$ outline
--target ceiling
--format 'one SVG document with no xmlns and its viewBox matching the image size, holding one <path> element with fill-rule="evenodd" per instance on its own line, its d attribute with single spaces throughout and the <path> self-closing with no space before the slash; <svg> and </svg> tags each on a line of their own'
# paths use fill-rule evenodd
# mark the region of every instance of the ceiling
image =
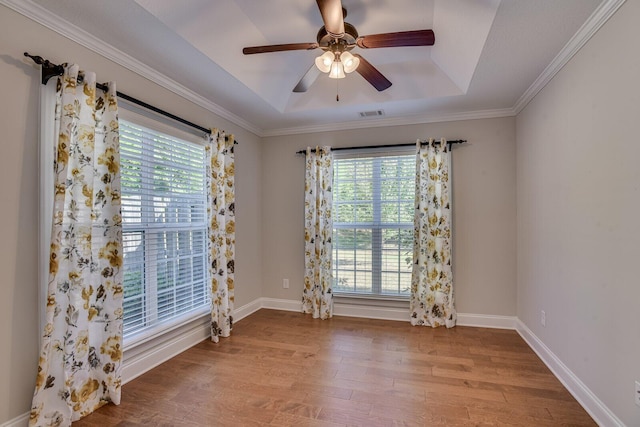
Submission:
<svg viewBox="0 0 640 427">
<path fill-rule="evenodd" d="M 433 28 L 435 35 L 434 47 L 354 48 L 394 84 L 384 92 L 378 92 L 356 72 L 336 81 L 321 73 L 306 93 L 295 93 L 291 91 L 321 53 L 321 49 L 242 55 L 242 47 L 272 44 L 315 42 L 318 30 L 324 23 L 314 0 L 185 0 L 119 0 L 110 2 L 78 0 L 33 0 L 28 2 L 49 15 L 48 22 L 57 21 L 77 27 L 75 34 L 87 32 L 95 40 L 106 42 L 110 55 L 123 65 L 155 80 L 260 136 L 445 120 L 514 115 L 533 90 L 558 58 L 593 19 L 608 0 L 341 0 L 348 13 L 346 20 L 356 27 L 360 35 Z M 359 112 L 383 110 L 383 117 L 362 118 Z M 52 26 L 61 33 L 63 25 Z"/>
</svg>

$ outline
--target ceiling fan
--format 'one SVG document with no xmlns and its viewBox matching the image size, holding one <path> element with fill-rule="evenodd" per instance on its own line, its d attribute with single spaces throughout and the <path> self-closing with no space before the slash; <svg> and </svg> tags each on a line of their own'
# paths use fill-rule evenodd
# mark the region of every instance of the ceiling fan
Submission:
<svg viewBox="0 0 640 427">
<path fill-rule="evenodd" d="M 341 0 L 316 0 L 324 23 L 318 32 L 316 43 L 298 43 L 245 47 L 242 52 L 246 55 L 282 51 L 323 49 L 324 53 L 315 59 L 315 63 L 296 85 L 293 92 L 306 92 L 321 72 L 329 73 L 329 77 L 337 79 L 345 77 L 345 73 L 356 71 L 380 92 L 388 88 L 393 84 L 370 63 L 359 54 L 351 54 L 350 51 L 356 47 L 364 49 L 390 47 L 417 46 L 432 46 L 435 41 L 434 31 L 430 30 L 417 30 L 360 36 L 354 26 L 344 21 L 346 10 L 342 6 Z"/>
</svg>

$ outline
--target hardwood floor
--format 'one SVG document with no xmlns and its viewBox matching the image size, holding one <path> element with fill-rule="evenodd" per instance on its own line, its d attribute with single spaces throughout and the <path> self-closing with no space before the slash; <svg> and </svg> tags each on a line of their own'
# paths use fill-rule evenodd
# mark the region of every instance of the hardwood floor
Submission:
<svg viewBox="0 0 640 427">
<path fill-rule="evenodd" d="M 261 309 L 235 325 L 232 337 L 215 344 L 208 341 L 199 344 L 124 386 L 120 406 L 108 405 L 78 422 L 74 426 L 125 426 L 146 425 L 187 426 L 473 426 L 507 425 L 546 426 L 591 426 L 596 424 L 545 366 L 515 331 L 464 327 L 434 329 L 423 327 L 412 327 L 408 323 L 343 317 L 322 321 L 297 313 Z"/>
</svg>

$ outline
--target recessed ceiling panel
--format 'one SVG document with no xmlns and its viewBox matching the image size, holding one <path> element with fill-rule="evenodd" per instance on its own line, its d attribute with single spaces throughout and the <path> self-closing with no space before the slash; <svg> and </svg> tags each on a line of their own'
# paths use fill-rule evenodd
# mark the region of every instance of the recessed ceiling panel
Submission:
<svg viewBox="0 0 640 427">
<path fill-rule="evenodd" d="M 479 60 L 501 0 L 436 0 L 434 10 L 434 31 L 436 35 L 436 42 L 432 48 L 431 57 L 452 80 L 457 84 L 461 91 L 466 93 Z"/>
<path fill-rule="evenodd" d="M 244 0 L 213 2 L 206 0 L 195 0 L 185 3 L 178 3 L 172 0 L 135 0 L 144 8 L 279 111 L 288 112 L 309 109 L 336 108 L 334 92 L 342 92 L 340 106 L 382 102 L 390 99 L 399 100 L 461 95 L 462 91 L 458 82 L 447 75 L 447 71 L 431 60 L 431 47 L 403 47 L 368 49 L 355 48 L 353 52 L 358 52 L 392 82 L 392 87 L 379 93 L 356 72 L 337 82 L 321 73 L 304 93 L 291 92 L 313 63 L 315 58 L 323 53 L 322 49 L 242 55 L 242 47 L 274 44 L 315 42 L 317 33 L 322 25 L 322 19 L 315 2 L 293 2 L 282 0 L 263 2 Z M 366 2 L 362 0 L 344 0 L 343 5 L 347 10 L 346 22 L 353 24 L 361 35 L 365 35 L 413 30 L 432 29 L 434 5 L 440 0 L 397 0 L 393 2 Z M 468 29 L 475 37 L 484 40 L 491 22 Z M 468 61 L 462 64 L 472 71 L 476 66 Z M 447 39 L 440 41 L 436 34 L 437 43 L 445 44 Z M 466 70 L 454 70 L 463 76 Z M 441 51 L 447 51 L 447 46 L 440 46 Z M 453 69 L 452 61 L 444 62 Z M 477 62 L 479 54 L 472 58 Z"/>
</svg>

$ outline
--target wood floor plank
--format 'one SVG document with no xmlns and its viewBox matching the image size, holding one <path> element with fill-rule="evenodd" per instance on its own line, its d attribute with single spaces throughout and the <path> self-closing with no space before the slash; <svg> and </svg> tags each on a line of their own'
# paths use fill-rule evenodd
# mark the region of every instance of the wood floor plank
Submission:
<svg viewBox="0 0 640 427">
<path fill-rule="evenodd" d="M 500 416 L 507 415 L 512 416 L 536 418 L 540 422 L 545 422 L 548 424 L 552 417 L 549 411 L 545 407 L 528 406 L 524 405 L 520 406 L 515 406 L 505 401 L 493 401 L 482 398 L 449 394 L 428 394 L 426 400 L 426 405 L 437 404 L 443 401 L 443 396 L 448 404 L 466 407 L 469 412 L 470 419 L 481 419 L 480 414 L 490 414 L 485 418 L 490 420 L 492 416 Z"/>
<path fill-rule="evenodd" d="M 293 426 L 326 427 L 349 426 L 549 426 L 595 426 L 594 422 L 515 331 L 465 327 L 451 329 L 412 327 L 407 323 L 355 318 L 337 317 L 324 321 L 297 313 L 261 309 L 234 326 L 233 336 L 218 343 L 204 341 L 123 386 L 120 406 L 106 405 L 73 426 L 263 426 Z"/>
<path fill-rule="evenodd" d="M 334 423 L 329 421 L 323 420 L 311 419 L 291 414 L 278 413 L 272 421 L 270 425 L 274 426 L 287 427 L 298 427 L 302 426 L 309 427 L 343 427 L 345 424 L 338 423 Z"/>
<path fill-rule="evenodd" d="M 330 385 L 329 386 L 320 384 L 311 380 L 307 381 L 301 380 L 293 384 L 290 390 L 291 393 L 299 394 L 302 393 L 319 393 L 325 396 L 343 399 L 350 399 L 353 393 L 353 390 L 347 387 L 341 387 Z"/>
<path fill-rule="evenodd" d="M 329 407 L 324 407 L 321 411 L 318 417 L 318 420 L 344 425 L 352 426 L 373 427 L 391 427 L 395 425 L 394 420 L 387 417 L 371 416 L 373 415 L 359 413 L 355 411 L 340 409 Z"/>
</svg>

